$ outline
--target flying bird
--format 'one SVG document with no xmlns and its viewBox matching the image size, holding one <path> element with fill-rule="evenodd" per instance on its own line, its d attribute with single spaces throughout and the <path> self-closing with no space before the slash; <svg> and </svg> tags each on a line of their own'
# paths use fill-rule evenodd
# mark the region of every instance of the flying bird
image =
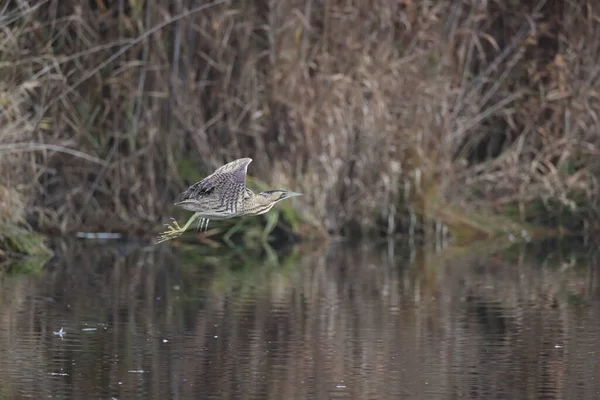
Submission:
<svg viewBox="0 0 600 400">
<path fill-rule="evenodd" d="M 209 221 L 244 216 L 260 215 L 266 213 L 278 202 L 288 198 L 303 195 L 300 193 L 279 189 L 256 193 L 246 187 L 246 178 L 248 165 L 252 162 L 252 158 L 242 158 L 223 165 L 201 181 L 194 183 L 180 195 L 179 201 L 175 205 L 187 210 L 195 212 L 182 228 L 175 219 L 168 227 L 167 231 L 160 233 L 157 244 L 180 236 L 199 217 L 198 227 L 207 231 Z"/>
</svg>

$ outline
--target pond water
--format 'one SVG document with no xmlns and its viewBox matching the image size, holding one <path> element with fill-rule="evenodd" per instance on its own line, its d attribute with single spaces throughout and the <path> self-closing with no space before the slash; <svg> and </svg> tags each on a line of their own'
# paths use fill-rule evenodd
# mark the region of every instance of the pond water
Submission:
<svg viewBox="0 0 600 400">
<path fill-rule="evenodd" d="M 558 245 L 548 243 L 484 254 L 469 252 L 450 256 L 405 245 L 338 244 L 316 249 L 308 245 L 282 251 L 213 250 L 203 246 L 192 247 L 76 242 L 56 242 L 56 257 L 40 272 L 32 274 L 8 274 L 2 277 L 0 299 L 0 399 L 27 399 L 523 399 L 537 398 L 600 399 L 600 293 L 597 255 L 586 253 L 565 254 Z"/>
</svg>

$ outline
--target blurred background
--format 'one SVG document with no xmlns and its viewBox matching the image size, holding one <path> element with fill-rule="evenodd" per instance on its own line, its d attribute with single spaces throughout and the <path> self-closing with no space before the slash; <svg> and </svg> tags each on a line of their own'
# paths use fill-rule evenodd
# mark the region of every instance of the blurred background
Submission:
<svg viewBox="0 0 600 400">
<path fill-rule="evenodd" d="M 600 297 L 594 239 L 600 210 L 600 6 L 593 1 L 241 0 L 85 0 L 0 0 L 0 338 L 6 363 L 0 365 L 0 397 L 5 398 L 289 398 L 597 398 Z M 279 203 L 264 216 L 213 222 L 207 232 L 194 231 L 157 246 L 153 241 L 172 216 L 182 223 L 192 214 L 172 206 L 179 193 L 223 164 L 241 157 L 252 157 L 247 184 L 254 190 L 285 188 L 305 195 Z"/>
</svg>

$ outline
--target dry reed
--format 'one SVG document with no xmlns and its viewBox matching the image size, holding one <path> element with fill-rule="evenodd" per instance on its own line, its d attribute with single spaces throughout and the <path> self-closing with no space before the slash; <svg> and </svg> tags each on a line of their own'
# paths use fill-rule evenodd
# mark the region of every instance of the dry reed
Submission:
<svg viewBox="0 0 600 400">
<path fill-rule="evenodd" d="M 244 155 L 254 158 L 253 174 L 267 183 L 307 193 L 297 205 L 303 217 L 332 232 L 377 231 L 390 233 L 423 227 L 436 220 L 453 225 L 446 204 L 465 214 L 474 210 L 499 211 L 519 220 L 564 225 L 580 232 L 598 209 L 598 94 L 600 30 L 596 8 L 586 2 L 524 1 L 507 9 L 498 1 L 424 2 L 382 0 L 364 3 L 301 1 L 224 1 L 194 9 L 191 1 L 133 0 L 81 2 L 49 0 L 31 4 L 13 0 L 0 7 L 0 173 L 6 186 L 23 193 L 31 220 L 43 231 L 69 232 L 78 229 L 143 231 L 166 220 L 170 204 L 187 179 L 197 179 L 224 162 Z"/>
</svg>

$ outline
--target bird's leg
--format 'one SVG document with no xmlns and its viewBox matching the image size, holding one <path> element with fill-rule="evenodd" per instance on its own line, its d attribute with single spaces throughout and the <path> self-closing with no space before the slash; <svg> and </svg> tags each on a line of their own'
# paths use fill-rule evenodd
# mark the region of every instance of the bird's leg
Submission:
<svg viewBox="0 0 600 400">
<path fill-rule="evenodd" d="M 173 221 L 172 225 L 167 225 L 169 231 L 179 231 L 181 228 L 178 223 L 174 218 L 171 218 L 172 222 Z"/>
<path fill-rule="evenodd" d="M 200 218 L 198 222 L 197 231 L 206 231 L 208 226 L 209 219 L 205 218 Z"/>
<path fill-rule="evenodd" d="M 189 219 L 183 227 L 180 227 L 176 220 L 173 220 L 173 224 L 168 226 L 167 231 L 161 233 L 157 241 L 157 244 L 176 237 L 180 236 L 200 215 L 199 213 L 194 213 Z"/>
</svg>

